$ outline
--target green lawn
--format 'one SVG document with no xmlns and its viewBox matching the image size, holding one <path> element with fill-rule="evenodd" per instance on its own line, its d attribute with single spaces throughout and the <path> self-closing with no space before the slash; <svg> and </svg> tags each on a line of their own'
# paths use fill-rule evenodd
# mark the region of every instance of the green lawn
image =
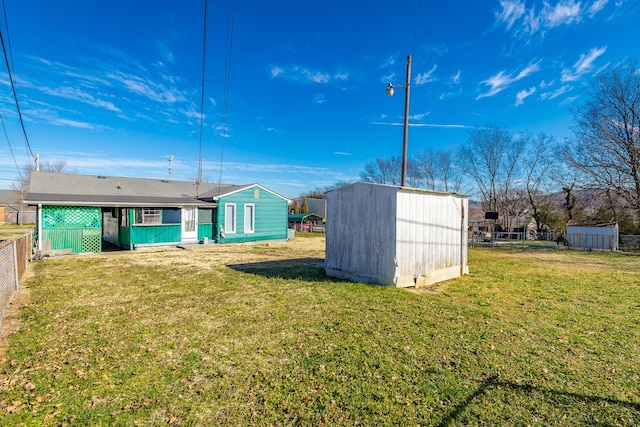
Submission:
<svg viewBox="0 0 640 427">
<path fill-rule="evenodd" d="M 71 257 L 39 261 L 31 266 L 35 274 L 29 286 L 30 300 L 20 313 L 21 328 L 11 336 L 0 366 L 0 425 L 364 425 L 607 425 L 640 426 L 640 260 L 637 256 L 567 251 L 519 249 L 494 250 L 480 248 L 469 250 L 470 275 L 422 290 L 401 290 L 328 279 L 317 264 L 324 255 L 321 249 L 300 250 L 299 242 L 217 247 L 200 250 Z"/>
</svg>

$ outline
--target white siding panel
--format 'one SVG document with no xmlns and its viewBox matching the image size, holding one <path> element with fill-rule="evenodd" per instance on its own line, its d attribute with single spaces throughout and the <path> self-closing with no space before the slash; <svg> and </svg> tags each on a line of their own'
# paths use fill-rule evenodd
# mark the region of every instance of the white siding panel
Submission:
<svg viewBox="0 0 640 427">
<path fill-rule="evenodd" d="M 586 249 L 593 249 L 614 250 L 618 249 L 618 227 L 600 227 L 578 226 L 567 226 L 567 239 L 571 247 Z"/>
<path fill-rule="evenodd" d="M 395 209 L 397 188 L 355 184 L 327 194 L 326 255 L 325 265 L 328 272 L 341 277 L 359 279 L 370 283 L 389 284 L 395 275 Z"/>
</svg>

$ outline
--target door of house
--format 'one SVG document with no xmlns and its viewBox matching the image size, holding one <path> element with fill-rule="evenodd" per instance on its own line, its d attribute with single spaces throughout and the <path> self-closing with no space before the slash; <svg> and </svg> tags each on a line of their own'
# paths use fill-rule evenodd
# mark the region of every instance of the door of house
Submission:
<svg viewBox="0 0 640 427">
<path fill-rule="evenodd" d="M 197 224 L 197 207 L 183 207 L 182 210 L 181 235 L 181 242 L 193 242 L 197 241 L 198 237 Z"/>
</svg>

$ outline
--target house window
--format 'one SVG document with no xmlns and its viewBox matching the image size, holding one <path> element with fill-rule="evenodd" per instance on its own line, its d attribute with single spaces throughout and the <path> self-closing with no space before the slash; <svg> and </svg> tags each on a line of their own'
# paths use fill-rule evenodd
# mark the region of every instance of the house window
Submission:
<svg viewBox="0 0 640 427">
<path fill-rule="evenodd" d="M 124 227 L 129 227 L 129 209 L 123 209 L 125 208 L 121 209 L 121 226 Z"/>
<path fill-rule="evenodd" d="M 224 229 L 226 234 L 231 234 L 236 232 L 236 204 L 232 203 L 225 205 Z"/>
<path fill-rule="evenodd" d="M 255 204 L 244 204 L 244 233 L 255 233 Z"/>
<path fill-rule="evenodd" d="M 161 224 L 161 208 L 148 208 L 142 207 L 144 208 L 136 208 L 136 222 L 140 224 Z"/>
</svg>

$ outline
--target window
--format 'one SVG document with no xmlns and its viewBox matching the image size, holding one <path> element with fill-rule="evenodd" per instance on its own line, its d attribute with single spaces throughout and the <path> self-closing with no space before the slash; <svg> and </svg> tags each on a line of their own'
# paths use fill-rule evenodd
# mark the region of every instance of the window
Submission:
<svg viewBox="0 0 640 427">
<path fill-rule="evenodd" d="M 236 232 L 236 204 L 226 204 L 225 206 L 224 229 L 226 234 L 231 234 Z"/>
<path fill-rule="evenodd" d="M 255 204 L 244 204 L 244 233 L 255 233 Z"/>
<path fill-rule="evenodd" d="M 125 208 L 121 209 L 121 224 L 119 224 L 123 227 L 129 227 L 129 209 L 123 209 Z"/>
<path fill-rule="evenodd" d="M 136 223 L 143 224 L 161 224 L 161 208 L 136 208 Z"/>
</svg>

